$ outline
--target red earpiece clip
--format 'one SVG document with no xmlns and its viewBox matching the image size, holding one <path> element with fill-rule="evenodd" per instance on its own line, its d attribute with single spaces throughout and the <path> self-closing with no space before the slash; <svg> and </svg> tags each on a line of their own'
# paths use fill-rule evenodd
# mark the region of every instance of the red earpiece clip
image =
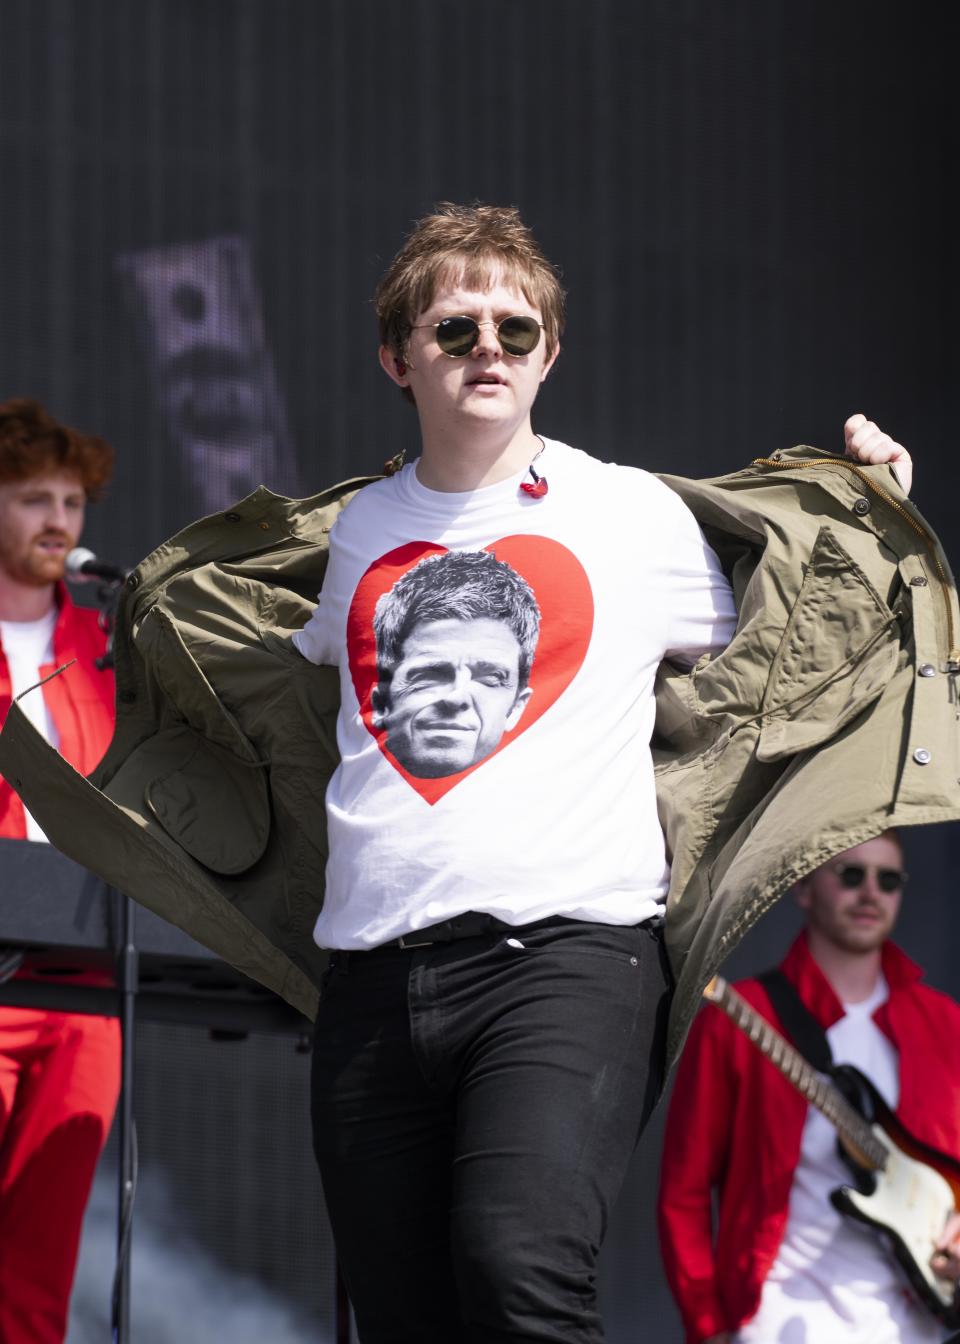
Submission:
<svg viewBox="0 0 960 1344">
<path fill-rule="evenodd" d="M 520 489 L 535 499 L 540 499 L 547 495 L 548 491 L 548 485 L 547 478 L 538 474 L 531 465 L 529 469 L 530 475 L 534 478 L 532 483 L 524 481 L 520 485 Z"/>
</svg>

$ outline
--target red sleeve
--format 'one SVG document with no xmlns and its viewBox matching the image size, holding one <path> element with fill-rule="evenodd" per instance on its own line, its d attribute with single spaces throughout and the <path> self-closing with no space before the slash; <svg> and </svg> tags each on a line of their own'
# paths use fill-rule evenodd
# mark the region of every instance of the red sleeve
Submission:
<svg viewBox="0 0 960 1344">
<path fill-rule="evenodd" d="M 733 1120 L 735 1093 L 729 1025 L 718 1009 L 708 1006 L 698 1014 L 679 1064 L 668 1114 L 662 1158 L 658 1211 L 660 1243 L 667 1278 L 686 1328 L 688 1344 L 696 1344 L 730 1327 L 723 1314 L 717 1290 L 712 1224 L 712 1191 L 722 1182 Z"/>
</svg>

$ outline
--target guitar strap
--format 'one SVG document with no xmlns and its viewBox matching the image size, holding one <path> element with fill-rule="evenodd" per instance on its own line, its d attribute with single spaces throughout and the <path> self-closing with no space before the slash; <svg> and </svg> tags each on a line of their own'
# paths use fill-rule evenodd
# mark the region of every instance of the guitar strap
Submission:
<svg viewBox="0 0 960 1344">
<path fill-rule="evenodd" d="M 764 987 L 787 1036 L 811 1066 L 819 1072 L 829 1072 L 833 1064 L 832 1052 L 824 1029 L 804 1004 L 796 988 L 780 968 L 773 968 L 760 974 L 757 978 Z"/>
</svg>

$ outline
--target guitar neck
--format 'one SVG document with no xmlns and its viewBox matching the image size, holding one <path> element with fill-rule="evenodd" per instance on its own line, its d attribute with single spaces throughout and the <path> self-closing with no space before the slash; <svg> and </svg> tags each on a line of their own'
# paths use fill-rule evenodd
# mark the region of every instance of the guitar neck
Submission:
<svg viewBox="0 0 960 1344">
<path fill-rule="evenodd" d="M 704 989 L 704 997 L 721 1008 L 798 1092 L 836 1128 L 845 1147 L 859 1164 L 871 1170 L 884 1170 L 889 1150 L 876 1136 L 870 1126 L 846 1099 L 836 1086 L 818 1074 L 801 1054 L 727 982 L 718 976 Z"/>
</svg>

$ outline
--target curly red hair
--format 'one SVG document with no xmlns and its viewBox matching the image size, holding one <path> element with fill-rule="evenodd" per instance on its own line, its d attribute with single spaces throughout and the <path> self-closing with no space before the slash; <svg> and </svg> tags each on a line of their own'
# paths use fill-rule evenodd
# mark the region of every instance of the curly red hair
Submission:
<svg viewBox="0 0 960 1344">
<path fill-rule="evenodd" d="M 37 401 L 29 398 L 12 398 L 0 404 L 0 482 L 19 481 L 45 472 L 66 471 L 78 475 L 88 500 L 97 499 L 112 475 L 115 451 L 103 438 L 85 433 L 60 423 Z"/>
</svg>

